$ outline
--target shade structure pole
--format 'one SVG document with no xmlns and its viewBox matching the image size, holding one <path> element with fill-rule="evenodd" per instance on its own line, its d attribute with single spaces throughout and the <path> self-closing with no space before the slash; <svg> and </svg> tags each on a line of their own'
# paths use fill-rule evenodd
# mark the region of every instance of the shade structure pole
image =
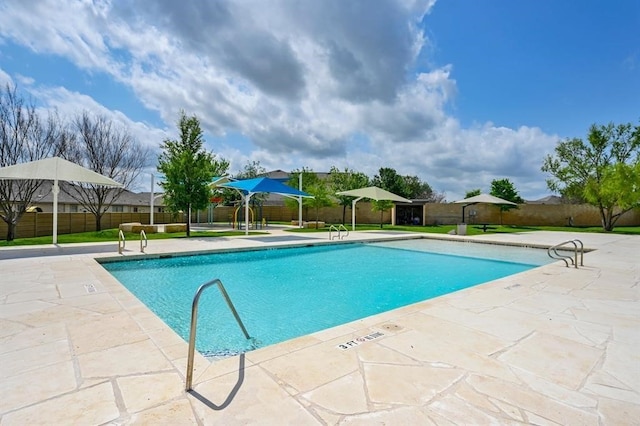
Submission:
<svg viewBox="0 0 640 426">
<path fill-rule="evenodd" d="M 299 206 L 298 207 L 298 226 L 299 228 L 303 228 L 302 219 L 302 196 L 299 196 L 298 199 Z M 299 177 L 299 191 L 303 192 L 302 191 L 302 172 L 300 172 Z"/>
<path fill-rule="evenodd" d="M 246 197 L 245 198 L 245 235 L 249 234 L 248 228 L 249 224 L 249 201 L 253 193 L 249 192 L 248 192 Z"/>
<path fill-rule="evenodd" d="M 357 199 L 352 201 L 352 231 L 355 231 L 355 227 L 356 215 L 355 210 L 356 212 L 356 207 Z"/>
<path fill-rule="evenodd" d="M 151 177 L 151 185 L 150 206 L 150 225 L 154 225 L 154 176 L 152 172 Z"/>
<path fill-rule="evenodd" d="M 355 199 L 354 199 L 352 203 L 352 231 L 355 231 L 356 219 L 356 203 L 366 197 L 360 197 Z"/>
<path fill-rule="evenodd" d="M 57 240 L 58 218 L 58 199 L 59 189 L 58 180 L 54 179 L 52 190 L 53 194 L 53 234 L 52 243 L 57 245 Z"/>
</svg>

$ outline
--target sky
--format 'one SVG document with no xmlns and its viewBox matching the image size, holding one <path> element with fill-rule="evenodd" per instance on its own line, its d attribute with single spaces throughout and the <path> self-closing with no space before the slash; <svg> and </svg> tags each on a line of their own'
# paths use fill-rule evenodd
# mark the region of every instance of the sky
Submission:
<svg viewBox="0 0 640 426">
<path fill-rule="evenodd" d="M 205 134 L 206 149 L 230 161 L 233 175 L 255 160 L 268 171 L 308 168 L 320 172 L 348 168 L 373 177 L 381 167 L 391 167 L 402 175 L 416 175 L 451 201 L 462 199 L 467 191 L 478 188 L 488 194 L 492 180 L 509 178 L 524 199 L 534 200 L 550 194 L 540 167 L 559 141 L 575 137 L 586 138 L 590 124 L 640 123 L 640 0 L 582 0 L 495 0 L 489 1 L 447 0 L 257 0 L 219 1 L 207 0 L 135 2 L 120 0 L 3 0 L 0 4 L 0 84 L 16 84 L 19 92 L 45 110 L 57 109 L 61 117 L 71 117 L 83 111 L 103 115 L 125 126 L 140 142 L 154 150 L 147 171 L 153 173 L 162 140 L 178 138 L 176 124 L 181 110 L 198 118 Z M 134 190 L 149 190 L 149 175 L 145 173 Z"/>
</svg>

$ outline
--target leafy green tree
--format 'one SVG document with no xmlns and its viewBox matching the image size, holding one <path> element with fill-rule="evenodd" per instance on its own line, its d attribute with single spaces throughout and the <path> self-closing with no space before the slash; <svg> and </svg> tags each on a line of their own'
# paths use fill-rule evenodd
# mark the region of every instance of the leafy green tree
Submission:
<svg viewBox="0 0 640 426">
<path fill-rule="evenodd" d="M 502 179 L 494 179 L 491 183 L 490 195 L 519 204 L 524 203 L 524 200 L 519 195 L 513 183 L 509 179 L 506 178 Z M 500 211 L 500 222 L 502 225 L 502 213 L 509 210 L 518 208 L 516 205 L 499 205 Z"/>
<path fill-rule="evenodd" d="M 335 195 L 336 191 L 337 192 L 363 188 L 369 186 L 369 178 L 363 173 L 346 168 L 341 172 L 337 167 L 332 166 L 330 172 L 329 180 L 330 184 L 330 188 L 339 204 L 343 207 L 342 216 L 342 224 L 345 224 L 346 208 L 352 206 L 352 202 L 356 197 L 340 195 Z"/>
<path fill-rule="evenodd" d="M 603 230 L 612 231 L 618 219 L 626 212 L 640 205 L 640 125 L 634 126 L 630 123 L 617 125 L 611 123 L 607 125 L 591 125 L 586 142 L 579 138 L 574 138 L 559 142 L 555 149 L 555 154 L 547 156 L 541 169 L 553 176 L 546 181 L 549 189 L 569 199 L 581 199 L 599 209 Z"/>
<path fill-rule="evenodd" d="M 404 178 L 396 172 L 396 170 L 392 168 L 380 168 L 378 173 L 372 180 L 372 184 L 402 197 L 408 198 L 409 196 Z"/>
<path fill-rule="evenodd" d="M 253 160 L 255 161 L 247 161 L 247 162 L 242 170 L 238 171 L 234 178 L 239 180 L 256 178 L 265 176 L 267 172 L 265 168 L 261 166 L 259 161 Z M 239 192 L 235 189 L 225 188 L 220 190 L 225 204 L 230 204 L 239 203 L 242 198 Z M 254 194 L 251 199 L 251 205 L 262 205 L 268 196 L 267 194 Z"/>
<path fill-rule="evenodd" d="M 474 189 L 467 191 L 465 195 L 465 198 L 468 198 L 476 196 L 481 194 L 481 189 Z"/>
<path fill-rule="evenodd" d="M 300 175 L 302 175 L 302 191 L 312 195 L 312 191 L 318 188 L 320 179 L 317 174 L 311 169 L 304 166 L 301 170 L 296 169 L 290 173 L 290 178 L 287 184 L 294 188 L 299 189 L 299 183 Z M 286 196 L 285 201 L 285 205 L 290 208 L 296 210 L 298 209 L 298 200 Z M 310 205 L 303 200 L 304 217 L 306 217 L 308 212 L 307 211 Z"/>
<path fill-rule="evenodd" d="M 491 182 L 491 186 L 490 195 L 509 201 L 513 202 L 517 204 L 521 204 L 525 202 L 520 196 L 514 185 L 509 179 L 505 178 L 503 179 L 495 179 Z M 501 212 L 508 211 L 512 209 L 516 209 L 519 207 L 511 205 L 500 205 Z"/>
<path fill-rule="evenodd" d="M 372 210 L 375 211 L 379 211 L 380 213 L 380 227 L 382 230 L 383 226 L 383 215 L 384 211 L 392 209 L 394 205 L 393 201 L 389 200 L 383 200 L 375 201 L 377 200 L 372 200 Z"/>
<path fill-rule="evenodd" d="M 434 191 L 428 183 L 423 181 L 416 176 L 411 176 L 407 175 L 403 176 L 406 198 L 411 199 L 423 199 L 428 200 L 432 198 Z"/>
<path fill-rule="evenodd" d="M 166 207 L 172 212 L 197 210 L 206 208 L 209 202 L 211 191 L 209 184 L 214 176 L 223 176 L 227 171 L 229 164 L 225 159 L 217 160 L 215 154 L 207 152 L 204 147 L 203 133 L 196 115 L 187 117 L 183 110 L 178 122 L 179 140 L 166 139 L 161 145 L 162 152 L 159 157 L 157 169 L 165 176 L 164 182 L 160 183 L 164 190 L 164 199 Z M 187 236 L 190 236 L 190 219 L 187 223 Z"/>
<path fill-rule="evenodd" d="M 313 198 L 305 198 L 302 205 L 315 209 L 316 230 L 318 226 L 319 216 L 319 209 L 323 207 L 329 207 L 334 204 L 328 184 L 325 181 L 318 179 L 304 190 L 306 192 L 313 196 Z"/>
</svg>

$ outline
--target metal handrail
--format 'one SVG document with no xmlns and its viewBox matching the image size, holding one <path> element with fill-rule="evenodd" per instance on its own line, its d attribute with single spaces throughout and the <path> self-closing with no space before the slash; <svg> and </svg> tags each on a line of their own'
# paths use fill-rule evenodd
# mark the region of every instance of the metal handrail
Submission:
<svg viewBox="0 0 640 426">
<path fill-rule="evenodd" d="M 343 239 L 348 236 L 349 236 L 349 231 L 343 224 L 339 224 L 341 225 L 338 225 L 338 235 L 339 239 Z M 341 236 L 340 233 L 341 231 L 345 231 L 347 233 L 343 236 Z"/>
<path fill-rule="evenodd" d="M 548 256 L 554 259 L 564 260 L 566 266 L 569 267 L 569 260 L 575 268 L 578 268 L 578 243 L 580 246 L 580 266 L 584 266 L 583 262 L 584 252 L 584 246 L 581 240 L 577 239 L 572 240 L 568 240 L 561 243 L 548 248 L 547 250 Z M 574 257 L 558 253 L 558 248 L 569 244 L 573 244 L 574 248 Z"/>
<path fill-rule="evenodd" d="M 226 301 L 230 309 L 246 338 L 251 339 L 235 308 L 230 299 L 222 283 L 219 279 L 215 279 L 200 286 L 196 292 L 193 300 L 192 307 L 189 344 L 186 378 L 186 391 L 190 391 L 192 387 L 194 356 L 196 335 L 198 303 L 203 290 L 213 285 L 217 285 Z"/>
<path fill-rule="evenodd" d="M 140 233 L 140 251 L 143 253 L 148 244 L 148 240 L 146 234 L 147 233 L 143 230 L 141 230 Z"/>
<path fill-rule="evenodd" d="M 123 231 L 120 228 L 118 236 L 118 253 L 121 254 L 122 254 L 125 248 L 126 242 L 125 236 Z"/>
<path fill-rule="evenodd" d="M 330 225 L 329 232 L 329 240 L 331 240 L 333 239 L 332 234 L 333 231 L 336 231 L 338 234 L 339 237 L 339 232 L 338 228 L 334 225 Z"/>
<path fill-rule="evenodd" d="M 329 240 L 333 240 L 334 236 L 333 238 L 332 232 L 335 231 L 337 232 L 337 236 L 335 236 L 339 239 L 343 239 L 349 235 L 349 230 L 342 224 L 337 225 L 339 226 L 332 225 L 330 226 L 329 231 Z M 342 231 L 344 231 L 347 233 L 344 235 L 342 235 Z"/>
</svg>

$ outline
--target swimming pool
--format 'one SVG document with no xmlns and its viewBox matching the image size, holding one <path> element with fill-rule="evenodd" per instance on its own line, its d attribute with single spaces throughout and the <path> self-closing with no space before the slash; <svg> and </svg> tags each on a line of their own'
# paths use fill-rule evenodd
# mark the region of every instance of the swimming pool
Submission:
<svg viewBox="0 0 640 426">
<path fill-rule="evenodd" d="M 200 303 L 196 349 L 206 356 L 217 357 L 236 354 L 335 326 L 530 269 L 551 261 L 542 250 L 509 248 L 473 243 L 455 243 L 420 239 L 375 243 L 351 243 L 235 252 L 102 263 L 104 267 L 183 338 L 188 341 L 192 299 L 197 289 L 202 284 L 218 277 L 223 283 L 253 340 L 246 340 L 217 289 L 211 289 L 203 293 Z"/>
</svg>

